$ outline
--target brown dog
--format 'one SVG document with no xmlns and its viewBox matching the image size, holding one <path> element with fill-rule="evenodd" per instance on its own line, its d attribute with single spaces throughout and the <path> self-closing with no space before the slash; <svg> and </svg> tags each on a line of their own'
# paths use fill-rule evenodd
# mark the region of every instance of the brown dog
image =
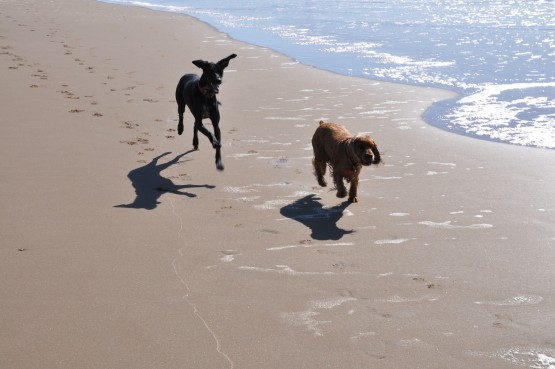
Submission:
<svg viewBox="0 0 555 369">
<path fill-rule="evenodd" d="M 314 152 L 314 158 L 313 163 L 316 177 L 320 186 L 325 187 L 327 184 L 324 178 L 327 164 L 329 163 L 333 180 L 337 190 L 337 197 L 344 198 L 347 194 L 343 179 L 350 183 L 349 196 L 348 200 L 351 202 L 358 202 L 357 196 L 358 178 L 363 165 L 367 166 L 380 163 L 381 159 L 377 146 L 371 137 L 363 134 L 358 134 L 354 136 L 342 125 L 335 123 L 328 123 L 320 121 L 319 125 L 314 134 L 312 140 L 312 144 Z"/>
</svg>

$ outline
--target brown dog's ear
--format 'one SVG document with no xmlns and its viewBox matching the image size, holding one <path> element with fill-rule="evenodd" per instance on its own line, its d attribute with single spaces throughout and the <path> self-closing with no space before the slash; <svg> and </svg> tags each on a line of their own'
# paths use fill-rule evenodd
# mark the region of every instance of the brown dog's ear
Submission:
<svg viewBox="0 0 555 369">
<path fill-rule="evenodd" d="M 196 60 L 192 61 L 192 63 L 199 68 L 204 69 L 209 63 L 209 62 L 201 60 Z"/>
<path fill-rule="evenodd" d="M 373 164 L 378 164 L 382 163 L 383 165 L 383 160 L 381 159 L 381 155 L 376 144 L 374 142 L 374 144 L 371 148 L 372 151 L 374 155 L 374 159 Z"/>
<path fill-rule="evenodd" d="M 237 57 L 237 55 L 236 54 L 232 54 L 227 57 L 221 60 L 216 64 L 220 65 L 222 68 L 226 68 L 229 64 L 229 61 L 232 59 Z"/>
</svg>

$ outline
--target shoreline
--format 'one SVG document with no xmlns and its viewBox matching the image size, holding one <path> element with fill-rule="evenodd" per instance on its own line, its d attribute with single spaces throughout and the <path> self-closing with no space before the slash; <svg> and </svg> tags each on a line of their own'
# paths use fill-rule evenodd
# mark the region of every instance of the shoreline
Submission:
<svg viewBox="0 0 555 369">
<path fill-rule="evenodd" d="M 0 367 L 16 368 L 343 368 L 500 368 L 525 366 L 549 369 L 555 353 L 550 326 L 555 308 L 555 294 L 546 288 L 554 278 L 555 208 L 553 150 L 500 144 L 457 135 L 426 124 L 421 117 L 428 104 L 449 95 L 440 90 L 348 77 L 296 63 L 286 55 L 231 39 L 191 16 L 85 0 L 3 2 L 0 47 L 3 111 L 0 135 L 2 146 L 2 228 L 0 309 L 2 322 Z M 367 132 L 375 138 L 386 164 L 362 169 L 358 204 L 347 204 L 328 188 L 319 188 L 312 173 L 310 140 L 319 119 L 341 122 L 352 132 Z M 234 52 L 238 55 L 228 66 L 220 92 L 224 173 L 214 168 L 214 153 L 205 137 L 200 137 L 200 151 L 191 151 L 192 117 L 186 110 L 184 134 L 178 137 L 174 88 L 181 75 L 200 71 L 190 61 L 200 58 L 214 62 Z"/>
<path fill-rule="evenodd" d="M 384 78 L 371 78 L 358 72 L 354 75 L 340 72 L 311 63 L 304 63 L 293 56 L 294 52 L 292 48 L 287 51 L 279 51 L 271 47 L 255 43 L 258 47 L 267 48 L 309 67 L 343 76 L 403 85 L 442 90 L 457 95 L 444 101 L 435 102 L 427 109 L 422 117 L 427 124 L 445 131 L 481 140 L 542 149 L 555 149 L 555 142 L 548 127 L 544 129 L 538 126 L 533 125 L 534 135 L 530 131 L 530 122 L 536 122 L 535 118 L 530 121 L 519 120 L 517 116 L 529 114 L 525 109 L 517 113 L 512 111 L 513 119 L 507 119 L 505 115 L 511 115 L 509 102 L 495 99 L 495 92 L 483 103 L 474 108 L 454 105 L 449 103 L 465 100 L 481 94 L 493 88 L 494 92 L 501 88 L 501 91 L 511 91 L 523 89 L 548 88 L 553 87 L 553 82 L 519 83 L 500 84 L 485 82 L 481 85 L 476 83 L 473 88 L 467 87 L 443 85 L 439 82 L 431 83 L 414 82 L 410 83 Z M 164 5 L 155 5 L 116 4 L 126 6 L 136 6 L 155 11 L 188 15 L 212 28 L 216 31 L 224 34 L 233 39 L 232 33 L 228 33 L 231 29 L 226 29 L 225 25 L 221 24 L 217 26 L 218 21 L 209 17 L 202 19 L 202 15 L 197 16 L 193 13 L 187 13 L 184 6 L 181 10 L 171 9 Z M 487 110 L 494 110 L 481 119 L 467 118 L 485 115 Z M 250 42 L 247 36 L 244 40 L 236 39 L 241 42 Z M 519 130 L 513 131 L 513 125 L 519 126 Z M 514 100 L 512 106 L 518 105 L 518 101 Z M 541 106 L 537 106 L 535 110 L 541 110 Z M 444 108 L 450 104 L 451 108 Z"/>
</svg>

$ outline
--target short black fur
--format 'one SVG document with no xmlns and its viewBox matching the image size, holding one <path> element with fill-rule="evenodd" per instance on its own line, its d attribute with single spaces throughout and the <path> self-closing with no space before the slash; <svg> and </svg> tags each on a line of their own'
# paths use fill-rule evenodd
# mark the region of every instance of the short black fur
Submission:
<svg viewBox="0 0 555 369">
<path fill-rule="evenodd" d="M 236 53 L 231 55 L 215 63 L 199 60 L 192 61 L 194 65 L 202 69 L 203 73 L 200 77 L 196 74 L 186 74 L 180 79 L 176 89 L 176 99 L 178 106 L 179 121 L 178 126 L 178 133 L 180 136 L 183 132 L 183 115 L 186 105 L 194 117 L 193 144 L 194 149 L 198 151 L 198 131 L 204 134 L 210 141 L 216 152 L 215 160 L 217 169 L 223 170 L 224 168 L 221 158 L 221 134 L 219 126 L 220 117 L 219 108 L 219 103 L 216 97 L 219 91 L 219 87 L 222 82 L 224 70 L 228 65 L 230 60 L 236 57 Z M 209 118 L 213 124 L 214 135 L 203 125 L 202 119 Z"/>
</svg>

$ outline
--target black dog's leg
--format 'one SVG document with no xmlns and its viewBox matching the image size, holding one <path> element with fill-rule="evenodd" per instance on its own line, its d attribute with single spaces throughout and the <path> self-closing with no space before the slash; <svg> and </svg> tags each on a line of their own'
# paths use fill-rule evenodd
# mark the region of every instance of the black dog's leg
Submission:
<svg viewBox="0 0 555 369">
<path fill-rule="evenodd" d="M 218 170 L 224 170 L 224 166 L 221 159 L 221 132 L 219 126 L 219 119 L 211 119 L 213 125 L 215 138 L 218 143 L 218 146 L 214 146 L 216 150 L 215 159 L 216 166 Z"/>
<path fill-rule="evenodd" d="M 178 131 L 178 135 L 180 135 L 182 134 L 184 129 L 183 124 L 183 115 L 185 107 L 181 108 L 181 106 L 178 106 L 178 109 L 179 121 L 177 129 Z"/>
<path fill-rule="evenodd" d="M 214 136 L 202 123 L 202 119 L 195 118 L 195 122 L 194 128 L 194 132 L 195 134 L 198 130 L 199 131 L 207 137 L 211 143 L 214 148 L 219 148 L 220 146 L 219 142 Z M 196 147 L 198 147 L 198 137 L 196 137 Z"/>
<path fill-rule="evenodd" d="M 178 105 L 178 115 L 179 119 L 178 128 L 178 133 L 180 136 L 183 132 L 184 127 L 183 126 L 183 116 L 185 109 L 186 103 L 185 105 L 185 100 L 183 94 L 184 85 L 183 78 L 179 81 L 179 82 L 176 89 L 176 101 Z"/>
<path fill-rule="evenodd" d="M 195 123 L 193 134 L 193 144 L 194 150 L 198 150 L 199 141 L 198 138 L 198 130 Z"/>
</svg>

